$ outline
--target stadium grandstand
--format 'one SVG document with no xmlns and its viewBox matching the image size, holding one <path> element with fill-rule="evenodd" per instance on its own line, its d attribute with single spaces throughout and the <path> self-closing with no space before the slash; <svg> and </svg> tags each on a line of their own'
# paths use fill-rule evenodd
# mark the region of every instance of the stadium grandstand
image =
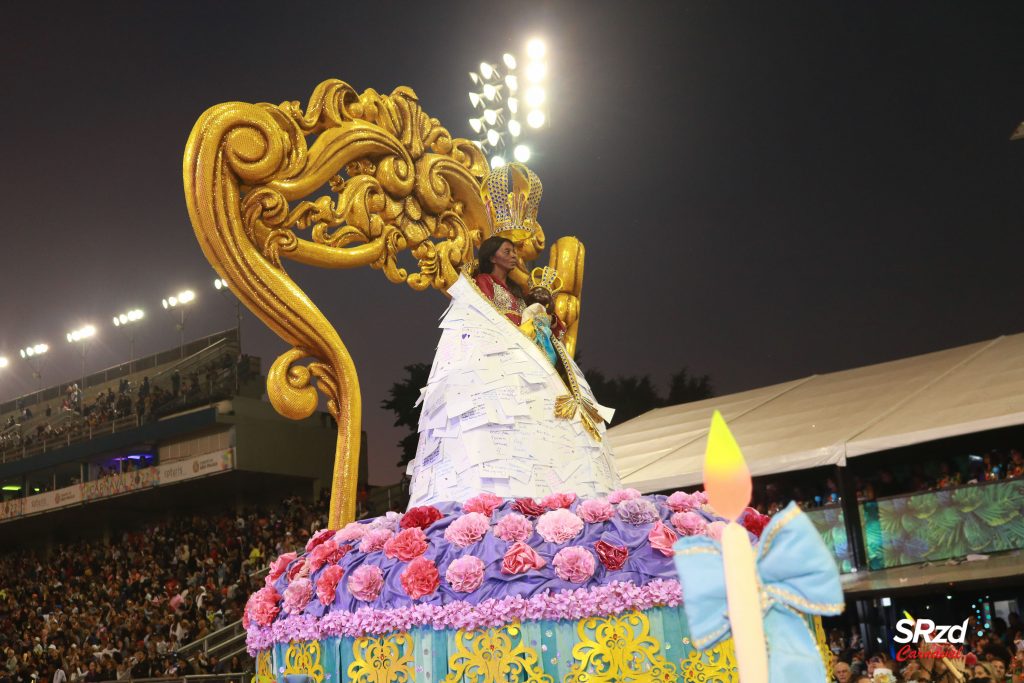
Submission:
<svg viewBox="0 0 1024 683">
<path fill-rule="evenodd" d="M 62 680 L 97 681 L 156 679 L 248 682 L 253 665 L 245 650 L 241 613 L 249 594 L 262 583 L 269 559 L 302 546 L 311 531 L 325 526 L 337 425 L 322 411 L 303 421 L 284 420 L 262 399 L 265 383 L 259 359 L 243 353 L 236 330 L 229 330 L 42 390 L 0 404 L 0 536 L 5 540 L 0 562 L 0 683 Z M 405 504 L 401 487 L 370 491 L 366 483 L 365 434 L 360 473 L 361 517 Z"/>
</svg>

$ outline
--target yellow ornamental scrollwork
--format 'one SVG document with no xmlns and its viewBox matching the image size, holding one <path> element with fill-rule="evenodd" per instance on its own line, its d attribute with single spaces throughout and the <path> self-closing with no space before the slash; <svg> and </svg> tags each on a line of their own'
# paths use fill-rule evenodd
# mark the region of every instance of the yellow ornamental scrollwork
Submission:
<svg viewBox="0 0 1024 683">
<path fill-rule="evenodd" d="M 257 654 L 256 661 L 256 679 L 255 683 L 273 683 L 277 680 L 273 670 L 273 660 L 271 650 L 263 650 Z"/>
<path fill-rule="evenodd" d="M 509 681 L 517 681 L 521 683 L 553 683 L 551 676 L 544 674 L 535 651 L 525 646 L 521 638 L 521 629 L 517 623 L 504 627 L 471 632 L 459 631 L 456 635 L 456 649 L 449 659 L 449 672 L 443 683 L 495 683 Z"/>
<path fill-rule="evenodd" d="M 300 674 L 310 676 L 318 683 L 324 683 L 324 670 L 321 660 L 321 647 L 318 641 L 299 643 L 290 643 L 285 653 L 284 674 Z"/>
<path fill-rule="evenodd" d="M 348 675 L 350 683 L 411 683 L 415 682 L 414 667 L 413 641 L 409 633 L 396 633 L 382 637 L 361 637 L 354 640 L 353 647 L 354 661 L 348 667 Z"/>
<path fill-rule="evenodd" d="M 735 655 L 733 640 L 729 638 L 706 650 L 692 650 L 687 658 L 681 662 L 682 680 L 688 683 L 737 683 L 739 678 Z"/>
<path fill-rule="evenodd" d="M 634 611 L 615 616 L 584 619 L 578 622 L 577 631 L 579 641 L 573 648 L 574 665 L 563 683 L 618 683 L 622 681 L 631 681 L 647 683 L 667 683 L 677 681 L 677 667 L 661 655 L 659 642 L 650 634 L 650 624 L 647 616 L 640 612 Z"/>
<path fill-rule="evenodd" d="M 832 680 L 833 671 L 832 670 L 832 654 L 828 644 L 827 639 L 820 616 L 815 616 L 814 619 L 816 643 L 826 671 L 826 680 Z"/>
</svg>

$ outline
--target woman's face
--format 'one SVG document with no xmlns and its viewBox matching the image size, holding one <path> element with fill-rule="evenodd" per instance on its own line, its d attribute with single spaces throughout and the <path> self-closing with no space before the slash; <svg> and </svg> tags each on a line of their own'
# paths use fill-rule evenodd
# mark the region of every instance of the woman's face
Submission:
<svg viewBox="0 0 1024 683">
<path fill-rule="evenodd" d="M 506 271 L 511 271 L 517 266 L 517 257 L 513 245 L 509 242 L 503 242 L 500 248 L 497 250 L 492 258 L 493 263 Z"/>
</svg>

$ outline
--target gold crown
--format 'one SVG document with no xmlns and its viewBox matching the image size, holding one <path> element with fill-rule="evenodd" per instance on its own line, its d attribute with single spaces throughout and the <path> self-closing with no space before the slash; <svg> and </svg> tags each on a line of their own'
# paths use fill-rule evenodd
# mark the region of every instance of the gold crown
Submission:
<svg viewBox="0 0 1024 683">
<path fill-rule="evenodd" d="M 486 207 L 492 236 L 501 236 L 517 242 L 530 238 L 540 227 L 536 219 L 543 188 L 538 176 L 521 163 L 513 163 L 493 169 L 481 184 L 481 197 Z"/>
<path fill-rule="evenodd" d="M 546 290 L 553 296 L 563 288 L 563 282 L 554 268 L 545 266 L 534 268 L 530 275 L 530 283 L 531 289 L 536 288 L 541 288 Z"/>
</svg>

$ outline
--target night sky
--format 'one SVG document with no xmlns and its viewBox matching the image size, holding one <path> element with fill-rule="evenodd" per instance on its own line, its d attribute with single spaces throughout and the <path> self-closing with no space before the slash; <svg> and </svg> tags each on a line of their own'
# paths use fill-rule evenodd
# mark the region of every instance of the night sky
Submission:
<svg viewBox="0 0 1024 683">
<path fill-rule="evenodd" d="M 584 365 L 612 374 L 649 374 L 662 385 L 680 366 L 711 375 L 719 394 L 941 349 L 1024 330 L 1024 143 L 1007 139 L 1024 117 L 1024 3 L 1016 2 L 507 2 L 503 3 L 205 2 L 6 3 L 2 20 L 3 242 L 0 352 L 12 360 L 0 374 L 0 397 L 7 399 L 36 387 L 17 349 L 42 339 L 52 345 L 44 375 L 48 385 L 79 376 L 80 359 L 63 338 L 66 331 L 90 321 L 101 328 L 87 360 L 90 372 L 127 359 L 128 340 L 108 323 L 112 315 L 137 305 L 148 311 L 137 342 L 140 355 L 176 346 L 177 334 L 159 299 L 188 286 L 199 295 L 186 327 L 189 338 L 233 326 L 233 304 L 218 296 L 187 217 L 180 171 L 186 138 L 200 113 L 219 102 L 305 100 L 319 81 L 334 77 L 385 93 L 405 83 L 455 135 L 469 136 L 468 72 L 539 35 L 550 45 L 551 127 L 538 138 L 531 165 L 545 183 L 540 218 L 550 242 L 567 233 L 579 236 L 587 246 L 580 345 Z M 288 268 L 336 325 L 360 369 L 373 484 L 395 480 L 398 433 L 378 405 L 407 363 L 431 361 L 444 297 L 391 284 L 377 271 L 315 271 L 290 264 Z M 285 346 L 248 313 L 243 326 L 244 344 L 267 366 Z"/>
</svg>

